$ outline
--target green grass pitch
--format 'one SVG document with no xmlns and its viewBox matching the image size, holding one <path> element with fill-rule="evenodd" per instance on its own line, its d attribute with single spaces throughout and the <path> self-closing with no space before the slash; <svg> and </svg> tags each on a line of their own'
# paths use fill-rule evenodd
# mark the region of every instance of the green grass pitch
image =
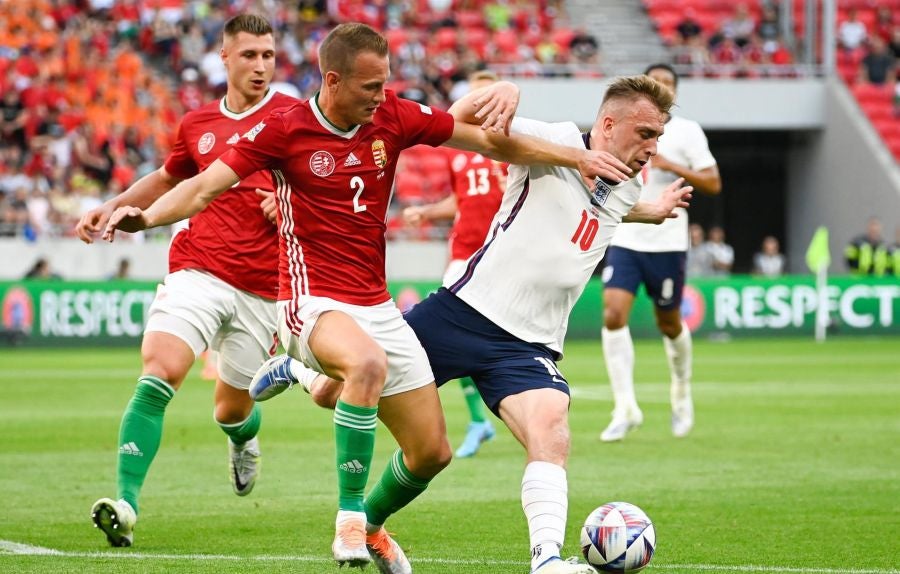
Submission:
<svg viewBox="0 0 900 574">
<path fill-rule="evenodd" d="M 747 572 L 897 574 L 900 561 L 900 339 L 833 339 L 822 345 L 806 340 L 739 340 L 728 343 L 696 342 L 694 388 L 698 424 L 687 439 L 673 439 L 669 430 L 667 369 L 660 341 L 637 343 L 637 391 L 646 423 L 620 444 L 600 444 L 598 434 L 608 421 L 611 401 L 599 342 L 572 342 L 560 367 L 573 387 L 569 524 L 564 555 L 577 555 L 580 523 L 599 504 L 620 499 L 640 505 L 655 522 L 659 544 L 647 573 Z M 0 572 L 330 573 L 339 571 L 329 558 L 336 498 L 331 413 L 314 407 L 299 389 L 265 403 L 261 435 L 264 463 L 255 491 L 245 499 L 234 496 L 228 480 L 225 437 L 212 421 L 212 385 L 192 374 L 167 411 L 163 445 L 145 485 L 134 548 L 112 550 L 89 520 L 89 509 L 97 497 L 114 496 L 118 419 L 132 392 L 139 367 L 138 350 L 70 350 L 0 349 L 0 354 Z M 424 495 L 388 522 L 411 559 L 416 573 L 528 573 L 528 538 L 518 496 L 524 457 L 521 448 L 504 428 L 475 459 L 454 461 Z M 465 431 L 464 403 L 455 382 L 442 391 L 452 443 L 456 445 Z M 395 446 L 383 426 L 378 435 L 375 477 Z"/>
</svg>

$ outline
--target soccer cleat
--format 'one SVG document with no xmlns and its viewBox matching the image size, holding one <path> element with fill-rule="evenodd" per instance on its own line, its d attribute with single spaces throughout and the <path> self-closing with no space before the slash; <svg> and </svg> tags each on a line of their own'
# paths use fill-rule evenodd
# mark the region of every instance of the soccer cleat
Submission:
<svg viewBox="0 0 900 574">
<path fill-rule="evenodd" d="M 601 441 L 606 442 L 613 442 L 622 440 L 628 432 L 636 428 L 642 424 L 643 420 L 642 413 L 638 410 L 633 410 L 625 415 L 619 415 L 615 414 L 607 427 L 602 432 L 600 436 Z"/>
<path fill-rule="evenodd" d="M 673 435 L 678 438 L 682 438 L 688 435 L 693 428 L 694 420 L 693 404 L 690 395 L 673 402 L 672 407 L 671 426 Z"/>
<path fill-rule="evenodd" d="M 564 560 L 557 556 L 553 556 L 544 562 L 531 572 L 534 574 L 596 574 L 596 570 L 592 566 L 578 562 L 577 558 L 571 558 Z"/>
<path fill-rule="evenodd" d="M 379 570 L 380 574 L 412 574 L 412 568 L 402 549 L 392 538 L 383 527 L 374 533 L 366 536 L 366 544 L 369 554 Z"/>
<path fill-rule="evenodd" d="M 235 445 L 229 437 L 228 441 L 230 456 L 229 463 L 230 477 L 234 492 L 239 496 L 246 496 L 252 491 L 259 473 L 261 460 L 258 437 L 254 437 L 240 446 Z"/>
<path fill-rule="evenodd" d="M 366 517 L 364 512 L 339 511 L 338 517 L 336 521 L 336 535 L 332 546 L 333 556 L 340 567 L 346 564 L 350 567 L 364 567 L 372 560 L 366 545 L 366 533 L 365 529 Z"/>
<path fill-rule="evenodd" d="M 258 369 L 251 382 L 248 390 L 251 397 L 254 401 L 261 402 L 269 399 L 293 387 L 298 381 L 291 372 L 290 365 L 292 359 L 287 355 L 280 355 L 269 359 Z"/>
<path fill-rule="evenodd" d="M 466 458 L 474 456 L 480 448 L 481 444 L 490 440 L 495 436 L 496 432 L 491 423 L 487 420 L 482 422 L 471 422 L 468 426 L 467 434 L 463 442 L 455 452 L 455 456 L 459 458 Z"/>
<path fill-rule="evenodd" d="M 101 498 L 93 504 L 91 511 L 91 516 L 95 526 L 104 532 L 110 545 L 114 547 L 130 547 L 133 543 L 133 531 L 137 518 L 134 510 L 129 503 L 124 500 L 115 501 L 109 498 Z"/>
</svg>

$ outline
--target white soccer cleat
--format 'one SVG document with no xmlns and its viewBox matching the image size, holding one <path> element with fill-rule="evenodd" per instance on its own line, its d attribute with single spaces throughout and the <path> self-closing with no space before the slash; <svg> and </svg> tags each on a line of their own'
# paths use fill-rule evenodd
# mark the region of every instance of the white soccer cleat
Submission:
<svg viewBox="0 0 900 574">
<path fill-rule="evenodd" d="M 366 543 L 366 533 L 365 529 L 366 517 L 365 512 L 339 511 L 336 521 L 336 535 L 332 546 L 333 556 L 340 567 L 346 564 L 350 567 L 356 567 L 361 568 L 367 565 L 371 559 Z"/>
<path fill-rule="evenodd" d="M 298 382 L 291 372 L 290 364 L 292 360 L 288 355 L 278 355 L 267 360 L 256 372 L 251 382 L 248 390 L 251 397 L 254 401 L 261 402 L 269 399 L 289 389 Z M 310 391 L 304 387 L 307 392 Z"/>
<path fill-rule="evenodd" d="M 374 533 L 366 536 L 366 544 L 369 554 L 379 570 L 380 574 L 412 574 L 412 568 L 404 552 L 397 542 L 396 543 L 383 527 Z"/>
<path fill-rule="evenodd" d="M 577 558 L 570 558 L 566 560 L 554 556 L 544 562 L 534 570 L 532 570 L 532 574 L 597 574 L 597 571 L 590 565 L 578 562 Z"/>
<path fill-rule="evenodd" d="M 606 442 L 614 442 L 623 440 L 628 432 L 640 426 L 643 421 L 643 416 L 640 410 L 633 410 L 625 415 L 614 414 L 612 419 L 608 426 L 602 432 L 600 436 L 601 441 Z"/>
<path fill-rule="evenodd" d="M 694 424 L 694 413 L 692 401 L 689 393 L 688 396 L 673 402 L 672 407 L 671 426 L 673 435 L 678 438 L 682 438 L 688 435 L 692 429 Z"/>
<path fill-rule="evenodd" d="M 110 545 L 114 547 L 130 547 L 133 543 L 133 531 L 137 518 L 134 510 L 129 503 L 124 500 L 115 501 L 109 498 L 101 498 L 94 503 L 91 510 L 91 516 L 95 527 L 104 532 Z"/>
<path fill-rule="evenodd" d="M 246 496 L 253 490 L 261 464 L 261 458 L 258 438 L 254 437 L 240 446 L 236 446 L 229 437 L 228 443 L 230 455 L 229 460 L 230 479 L 235 493 L 239 496 Z"/>
</svg>

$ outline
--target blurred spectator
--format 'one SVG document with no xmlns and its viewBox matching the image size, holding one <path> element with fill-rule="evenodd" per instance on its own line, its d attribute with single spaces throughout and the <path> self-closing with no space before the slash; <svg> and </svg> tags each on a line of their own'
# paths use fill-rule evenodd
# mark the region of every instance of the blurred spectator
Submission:
<svg viewBox="0 0 900 574">
<path fill-rule="evenodd" d="M 756 30 L 757 35 L 765 42 L 774 41 L 780 37 L 780 26 L 776 7 L 772 5 L 765 5 L 763 8 L 761 18 Z"/>
<path fill-rule="evenodd" d="M 868 219 L 865 233 L 854 238 L 846 247 L 844 252 L 846 265 L 851 274 L 866 275 L 883 276 L 888 269 L 888 250 L 882 236 L 882 225 L 880 220 L 874 216 Z"/>
<path fill-rule="evenodd" d="M 868 32 L 864 23 L 859 20 L 858 12 L 855 8 L 851 8 L 848 12 L 847 20 L 843 21 L 838 28 L 838 37 L 840 45 L 845 49 L 850 50 L 854 50 L 862 46 L 868 36 Z"/>
<path fill-rule="evenodd" d="M 26 146 L 25 139 L 25 124 L 27 116 L 24 105 L 21 101 L 19 92 L 11 88 L 5 91 L 2 102 L 0 105 L 0 133 L 3 143 L 14 145 L 24 150 Z"/>
<path fill-rule="evenodd" d="M 704 238 L 705 233 L 701 225 L 697 223 L 692 223 L 689 227 L 690 240 L 691 244 L 687 254 L 686 269 L 686 275 L 690 277 L 696 277 L 709 276 L 714 274 L 712 255 L 706 245 Z"/>
<path fill-rule="evenodd" d="M 701 36 L 703 30 L 696 18 L 696 9 L 692 7 L 687 7 L 684 12 L 684 17 L 676 27 L 676 30 L 682 43 L 686 43 L 690 39 Z"/>
<path fill-rule="evenodd" d="M 720 225 L 710 227 L 708 234 L 708 239 L 705 245 L 711 254 L 713 271 L 715 275 L 726 275 L 730 274 L 734 259 L 734 252 L 732 247 L 725 242 L 725 234 L 724 230 Z"/>
<path fill-rule="evenodd" d="M 127 258 L 123 258 L 119 260 L 116 272 L 112 274 L 109 278 L 113 280 L 126 280 L 130 279 L 130 260 Z"/>
<path fill-rule="evenodd" d="M 877 36 L 883 39 L 886 43 L 890 43 L 894 26 L 893 10 L 890 6 L 882 5 L 877 8 L 873 32 L 873 36 Z"/>
<path fill-rule="evenodd" d="M 893 27 L 893 28 L 889 42 L 889 47 L 891 52 L 896 60 L 900 60 L 900 25 L 898 25 Z"/>
<path fill-rule="evenodd" d="M 755 254 L 753 260 L 753 273 L 767 277 L 779 277 L 784 273 L 785 267 L 785 257 L 780 251 L 780 247 L 778 239 L 773 236 L 768 236 L 764 238 L 761 247 L 761 251 Z"/>
<path fill-rule="evenodd" d="M 868 40 L 869 48 L 868 52 L 862 61 L 862 65 L 860 69 L 861 75 L 861 81 L 879 85 L 887 83 L 892 84 L 895 80 L 896 64 L 894 56 L 889 52 L 886 44 L 882 38 L 878 36 L 873 36 Z"/>
<path fill-rule="evenodd" d="M 45 258 L 41 257 L 34 264 L 26 273 L 23 278 L 27 280 L 52 280 L 61 279 L 61 276 L 51 270 L 49 263 Z"/>
<path fill-rule="evenodd" d="M 754 32 L 756 28 L 756 24 L 749 12 L 748 6 L 744 3 L 741 3 L 736 6 L 735 11 L 731 18 L 725 20 L 722 24 L 722 36 L 733 41 L 737 46 L 742 47 L 747 43 Z"/>
<path fill-rule="evenodd" d="M 594 36 L 583 29 L 579 29 L 572 38 L 569 45 L 571 55 L 579 61 L 586 63 L 594 63 L 598 62 L 599 44 Z"/>
</svg>

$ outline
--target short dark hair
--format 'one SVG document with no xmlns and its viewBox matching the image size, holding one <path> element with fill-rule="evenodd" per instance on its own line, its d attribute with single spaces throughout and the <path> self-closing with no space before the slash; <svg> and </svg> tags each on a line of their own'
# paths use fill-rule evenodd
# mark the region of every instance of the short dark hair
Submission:
<svg viewBox="0 0 900 574">
<path fill-rule="evenodd" d="M 329 71 L 335 71 L 341 74 L 348 74 L 357 55 L 364 52 L 371 52 L 380 57 L 386 57 L 388 53 L 387 39 L 369 26 L 359 23 L 343 23 L 334 28 L 326 37 L 319 46 L 319 60 L 320 70 L 323 76 Z"/>
<path fill-rule="evenodd" d="M 269 34 L 273 34 L 273 29 L 268 20 L 256 14 L 241 14 L 228 20 L 224 26 L 224 35 L 230 37 L 234 37 L 241 32 L 245 32 L 257 36 L 263 36 Z"/>
<path fill-rule="evenodd" d="M 679 77 L 674 68 L 670 65 L 666 63 L 654 63 L 649 66 L 644 70 L 643 74 L 648 75 L 655 70 L 663 70 L 669 72 L 673 76 L 674 82 L 674 86 L 677 87 L 679 79 Z"/>
<path fill-rule="evenodd" d="M 641 97 L 645 98 L 657 107 L 660 112 L 667 114 L 674 103 L 674 93 L 662 84 L 645 75 L 617 77 L 608 87 L 601 105 L 601 111 L 608 101 L 615 100 L 635 100 Z"/>
</svg>

